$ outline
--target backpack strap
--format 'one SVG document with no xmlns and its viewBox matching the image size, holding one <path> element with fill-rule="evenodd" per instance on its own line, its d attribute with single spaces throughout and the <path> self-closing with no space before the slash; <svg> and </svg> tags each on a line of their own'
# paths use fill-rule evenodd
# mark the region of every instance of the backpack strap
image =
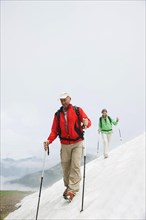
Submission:
<svg viewBox="0 0 146 220">
<path fill-rule="evenodd" d="M 75 106 L 73 106 L 74 110 L 75 110 L 76 114 L 78 117 L 78 122 L 79 128 L 81 126 L 80 115 L 79 111 L 79 107 Z"/>
<path fill-rule="evenodd" d="M 78 118 L 78 128 L 75 123 L 74 128 L 76 132 L 77 132 L 80 138 L 84 139 L 84 131 L 81 129 L 84 128 L 84 127 L 85 126 L 81 127 L 81 122 L 80 118 L 79 107 L 75 106 L 73 106 L 75 111 Z"/>
<path fill-rule="evenodd" d="M 100 124 L 101 129 L 102 127 L 102 117 L 99 118 Z"/>
<path fill-rule="evenodd" d="M 108 118 L 111 124 L 112 124 L 112 120 L 110 116 L 108 116 Z"/>
<path fill-rule="evenodd" d="M 58 120 L 58 130 L 57 128 L 58 132 L 58 136 L 61 137 L 61 133 L 60 122 L 60 112 L 64 111 L 63 110 L 63 107 L 60 107 L 60 110 L 59 108 L 55 114 L 57 116 Z"/>
</svg>

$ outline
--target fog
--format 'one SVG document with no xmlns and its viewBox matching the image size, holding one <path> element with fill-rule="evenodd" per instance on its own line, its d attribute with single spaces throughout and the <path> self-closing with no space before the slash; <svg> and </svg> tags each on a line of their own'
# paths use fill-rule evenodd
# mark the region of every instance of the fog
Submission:
<svg viewBox="0 0 146 220">
<path fill-rule="evenodd" d="M 107 108 L 109 115 L 113 118 L 119 117 L 120 121 L 119 126 L 114 128 L 113 139 L 111 148 L 118 146 L 120 144 L 119 133 L 120 128 L 123 140 L 123 143 L 144 132 L 145 112 L 145 1 L 139 1 L 53 1 L 1 1 L 1 128 L 2 132 L 1 139 L 1 153 L 3 158 L 10 157 L 18 159 L 33 156 L 43 156 L 43 142 L 49 135 L 54 114 L 60 106 L 58 99 L 60 93 L 65 92 L 70 92 L 72 99 L 72 104 L 82 107 L 92 121 L 92 126 L 86 133 L 86 140 L 87 152 L 92 153 L 96 153 L 97 141 L 97 129 L 98 118 L 100 117 L 102 108 Z M 60 143 L 57 139 L 50 147 L 51 151 L 50 160 L 55 159 L 58 163 Z M 102 148 L 102 142 L 100 138 L 100 145 Z"/>
</svg>

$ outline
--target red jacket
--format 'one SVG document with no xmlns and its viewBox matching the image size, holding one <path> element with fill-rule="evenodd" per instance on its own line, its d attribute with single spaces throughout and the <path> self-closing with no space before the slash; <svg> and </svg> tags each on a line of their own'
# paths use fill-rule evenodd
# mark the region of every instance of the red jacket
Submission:
<svg viewBox="0 0 146 220">
<path fill-rule="evenodd" d="M 79 138 L 79 136 L 77 132 L 75 130 L 75 126 L 79 128 L 78 117 L 75 111 L 73 106 L 70 104 L 68 109 L 67 112 L 67 124 L 65 118 L 64 113 L 62 110 L 60 113 L 60 125 L 61 136 L 60 141 L 63 144 L 72 144 L 77 142 L 83 140 L 83 138 Z M 56 114 L 55 113 L 51 131 L 51 132 L 48 138 L 49 142 L 51 143 L 55 140 L 58 135 L 58 118 Z M 83 118 L 87 118 L 88 120 L 88 126 L 86 127 L 90 127 L 91 126 L 91 122 L 90 120 L 82 109 L 82 108 L 79 107 L 79 116 L 81 123 L 83 120 Z M 65 138 L 69 140 L 65 140 L 61 139 L 61 138 Z M 83 130 L 80 126 L 80 130 L 83 131 Z"/>
</svg>

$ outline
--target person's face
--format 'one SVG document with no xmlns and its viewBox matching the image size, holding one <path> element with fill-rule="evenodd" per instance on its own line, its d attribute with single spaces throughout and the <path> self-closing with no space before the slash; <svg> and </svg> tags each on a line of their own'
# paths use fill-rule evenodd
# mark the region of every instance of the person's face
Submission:
<svg viewBox="0 0 146 220">
<path fill-rule="evenodd" d="M 60 99 L 60 101 L 64 109 L 67 109 L 70 103 L 71 99 L 69 96 L 64 99 Z"/>
<path fill-rule="evenodd" d="M 105 118 L 107 116 L 107 112 L 105 110 L 102 114 L 103 117 Z"/>
</svg>

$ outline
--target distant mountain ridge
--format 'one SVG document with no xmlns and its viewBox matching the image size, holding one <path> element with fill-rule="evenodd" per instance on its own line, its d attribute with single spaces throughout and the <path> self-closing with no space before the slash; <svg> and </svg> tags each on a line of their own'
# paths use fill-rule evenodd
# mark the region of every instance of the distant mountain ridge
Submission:
<svg viewBox="0 0 146 220">
<path fill-rule="evenodd" d="M 41 173 L 42 171 L 40 170 L 42 166 L 42 159 L 33 157 L 34 158 L 28 158 L 19 160 L 15 160 L 10 158 L 3 159 L 1 163 L 1 176 L 8 178 L 9 177 L 14 177 L 7 180 L 3 184 L 16 186 L 27 187 L 32 188 L 32 190 L 37 190 L 39 186 L 40 182 Z M 50 186 L 63 177 L 62 171 L 61 164 L 59 163 L 54 166 L 48 168 L 47 163 L 45 168 L 43 186 L 46 187 Z M 91 161 L 96 158 L 96 155 L 88 154 L 87 155 L 87 163 Z"/>
<path fill-rule="evenodd" d="M 38 189 L 40 182 L 41 172 L 43 171 L 40 171 L 29 174 L 23 176 L 23 177 L 15 179 L 7 182 L 11 184 L 16 184 L 23 185 L 27 187 L 32 187 L 30 188 Z M 46 169 L 44 173 L 44 177 L 43 186 L 46 187 L 51 186 L 53 184 L 57 181 L 61 179 L 63 175 L 62 172 L 61 164 L 59 162 L 58 164 L 54 166 L 47 170 Z M 87 163 L 91 161 L 97 157 L 94 155 L 87 154 Z M 83 161 L 82 162 L 83 164 Z"/>
<path fill-rule="evenodd" d="M 10 158 L 1 159 L 0 163 L 1 169 L 1 176 L 6 177 L 17 177 L 15 178 L 21 177 L 27 174 L 35 172 L 40 170 L 40 168 L 42 165 L 42 160 L 41 158 L 33 157 L 28 157 L 30 158 L 26 158 L 17 160 Z"/>
</svg>

